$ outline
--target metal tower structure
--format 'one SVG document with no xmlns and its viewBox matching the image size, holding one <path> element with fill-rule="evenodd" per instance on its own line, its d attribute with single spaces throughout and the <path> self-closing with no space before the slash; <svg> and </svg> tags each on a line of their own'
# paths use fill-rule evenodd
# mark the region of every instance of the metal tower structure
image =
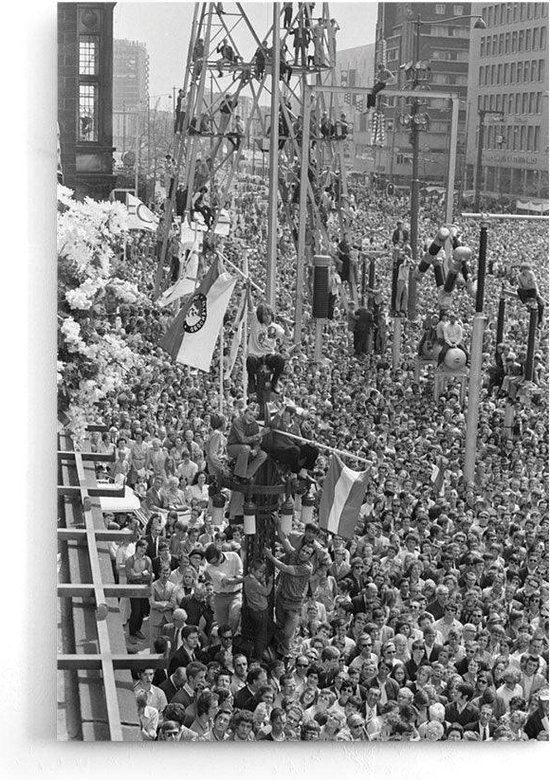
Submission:
<svg viewBox="0 0 550 780">
<path fill-rule="evenodd" d="M 190 41 L 183 83 L 183 97 L 179 114 L 176 118 L 171 169 L 167 175 L 167 188 L 155 291 L 157 296 L 161 291 L 172 222 L 175 212 L 190 214 L 195 195 L 205 186 L 213 218 L 209 226 L 214 231 L 221 208 L 230 204 L 233 184 L 245 151 L 245 142 L 256 144 L 269 153 L 269 189 L 266 298 L 270 304 L 275 304 L 277 229 L 281 217 L 289 227 L 297 252 L 298 278 L 303 280 L 305 261 L 322 248 L 328 248 L 328 235 L 321 211 L 320 193 L 338 171 L 344 168 L 339 141 L 323 138 L 318 131 L 323 112 L 333 115 L 333 100 L 320 93 L 315 95 L 308 134 L 314 151 L 304 168 L 302 141 L 305 96 L 309 85 L 327 86 L 334 83 L 335 35 L 327 3 L 323 3 L 318 17 L 312 18 L 309 4 L 294 4 L 292 12 L 274 2 L 272 24 L 262 35 L 256 30 L 242 4 L 201 3 L 195 5 Z M 306 179 L 306 203 L 303 208 L 298 198 L 303 172 Z M 313 44 L 313 55 L 307 52 Z"/>
</svg>

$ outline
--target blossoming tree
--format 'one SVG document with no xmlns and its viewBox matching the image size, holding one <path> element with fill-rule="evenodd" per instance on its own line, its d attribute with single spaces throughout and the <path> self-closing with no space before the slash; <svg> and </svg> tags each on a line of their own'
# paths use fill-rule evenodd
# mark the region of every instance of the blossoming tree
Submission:
<svg viewBox="0 0 550 780">
<path fill-rule="evenodd" d="M 143 358 L 131 350 L 116 323 L 116 308 L 121 303 L 140 303 L 145 299 L 135 285 L 113 275 L 114 260 L 122 253 L 127 229 L 125 208 L 121 203 L 97 202 L 87 197 L 83 202 L 75 201 L 70 190 L 58 184 L 58 223 L 57 240 L 58 264 L 58 410 L 77 447 L 83 439 L 87 425 L 97 419 L 96 404 L 109 393 L 123 386 L 130 370 L 141 365 Z"/>
</svg>

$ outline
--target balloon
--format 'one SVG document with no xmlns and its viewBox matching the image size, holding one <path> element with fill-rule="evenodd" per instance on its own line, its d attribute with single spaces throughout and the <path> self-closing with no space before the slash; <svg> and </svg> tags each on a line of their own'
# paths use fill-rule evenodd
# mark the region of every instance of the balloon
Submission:
<svg viewBox="0 0 550 780">
<path fill-rule="evenodd" d="M 466 363 L 466 356 L 463 350 L 456 347 L 451 347 L 447 352 L 444 359 L 444 363 L 446 367 L 452 370 L 456 371 L 463 368 Z"/>
</svg>

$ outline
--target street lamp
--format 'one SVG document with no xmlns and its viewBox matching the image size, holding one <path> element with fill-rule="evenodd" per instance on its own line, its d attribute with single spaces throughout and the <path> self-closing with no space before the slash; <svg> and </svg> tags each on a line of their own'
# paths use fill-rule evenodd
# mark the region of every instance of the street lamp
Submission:
<svg viewBox="0 0 550 780">
<path fill-rule="evenodd" d="M 479 120 L 478 140 L 475 182 L 474 207 L 474 212 L 479 214 L 480 208 L 480 196 L 482 172 L 482 156 L 483 146 L 484 124 L 485 116 L 490 115 L 497 116 L 502 123 L 504 116 L 502 112 L 493 110 L 480 109 L 478 110 Z"/>
</svg>

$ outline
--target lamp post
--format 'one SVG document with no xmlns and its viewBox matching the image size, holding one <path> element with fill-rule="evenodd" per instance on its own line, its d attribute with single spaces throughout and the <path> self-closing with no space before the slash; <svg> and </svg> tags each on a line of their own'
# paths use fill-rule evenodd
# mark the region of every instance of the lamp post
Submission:
<svg viewBox="0 0 550 780">
<path fill-rule="evenodd" d="M 479 122 L 478 141 L 477 150 L 476 171 L 475 180 L 474 213 L 479 213 L 480 209 L 480 202 L 482 170 L 482 159 L 483 145 L 484 127 L 485 115 L 491 115 L 498 116 L 502 122 L 503 120 L 503 113 L 499 111 L 480 109 L 478 110 Z"/>
</svg>

